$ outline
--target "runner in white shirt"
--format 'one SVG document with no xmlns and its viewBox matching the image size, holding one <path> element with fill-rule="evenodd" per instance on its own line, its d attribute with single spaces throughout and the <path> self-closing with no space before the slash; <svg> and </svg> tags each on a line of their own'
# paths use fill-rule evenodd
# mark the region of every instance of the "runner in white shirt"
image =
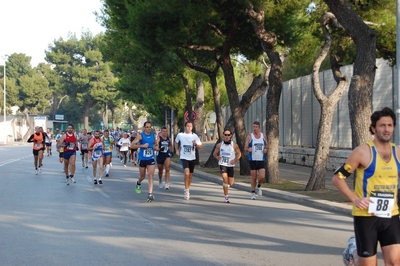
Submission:
<svg viewBox="0 0 400 266">
<path fill-rule="evenodd" d="M 232 132 L 228 129 L 224 129 L 224 139 L 222 142 L 218 143 L 214 151 L 213 156 L 219 161 L 220 171 L 222 176 L 223 182 L 224 202 L 229 204 L 228 188 L 233 185 L 234 181 L 234 168 L 235 164 L 241 157 L 241 152 L 237 144 L 232 141 Z"/>
<path fill-rule="evenodd" d="M 131 142 L 127 133 L 123 133 L 123 136 L 120 140 L 119 138 L 118 144 L 120 147 L 120 151 L 121 157 L 120 155 L 121 162 L 123 162 L 125 168 L 126 166 L 128 155 L 129 150 L 131 143 Z"/>
<path fill-rule="evenodd" d="M 46 152 L 47 150 L 47 156 L 52 155 L 52 140 L 53 134 L 51 132 L 50 128 L 47 128 L 45 140 Z"/>
<path fill-rule="evenodd" d="M 187 121 L 185 124 L 185 132 L 178 134 L 175 140 L 175 147 L 176 153 L 180 158 L 184 172 L 184 183 L 185 187 L 184 192 L 184 199 L 189 200 L 190 198 L 190 192 L 189 192 L 192 181 L 193 174 L 196 160 L 196 153 L 195 149 L 202 149 L 202 144 L 197 134 L 192 132 L 193 125 L 191 121 Z"/>
<path fill-rule="evenodd" d="M 256 199 L 255 194 L 261 196 L 262 194 L 261 184 L 265 181 L 265 155 L 268 149 L 268 143 L 267 136 L 260 131 L 260 123 L 256 120 L 253 124 L 253 132 L 247 136 L 245 144 L 245 148 L 248 152 L 248 159 L 250 167 L 251 177 L 251 188 L 252 190 L 251 195 L 251 199 L 254 200 Z"/>
</svg>

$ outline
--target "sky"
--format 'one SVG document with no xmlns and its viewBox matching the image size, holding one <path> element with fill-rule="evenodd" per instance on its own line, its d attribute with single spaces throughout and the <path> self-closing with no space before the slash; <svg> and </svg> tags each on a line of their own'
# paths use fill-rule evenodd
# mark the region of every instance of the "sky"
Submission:
<svg viewBox="0 0 400 266">
<path fill-rule="evenodd" d="M 106 30 L 96 21 L 96 16 L 92 13 L 95 11 L 99 12 L 102 6 L 101 0 L 71 0 L 67 1 L 55 0 L 0 0 L 0 35 L 0 66 L 4 63 L 4 56 L 16 53 L 23 53 L 27 56 L 32 57 L 31 63 L 32 67 L 36 67 L 40 62 L 44 62 L 45 52 L 50 44 L 54 43 L 54 40 L 60 38 L 67 39 L 69 33 L 75 33 L 79 39 L 82 31 L 89 30 L 95 35 Z"/>
</svg>

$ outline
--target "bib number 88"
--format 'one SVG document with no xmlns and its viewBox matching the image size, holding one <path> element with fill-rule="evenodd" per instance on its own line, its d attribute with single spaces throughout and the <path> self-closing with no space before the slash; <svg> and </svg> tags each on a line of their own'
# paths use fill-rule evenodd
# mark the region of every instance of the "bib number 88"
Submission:
<svg viewBox="0 0 400 266">
<path fill-rule="evenodd" d="M 386 211 L 388 210 L 389 200 L 384 200 L 380 199 L 377 201 L 376 210 L 379 211 Z"/>
</svg>

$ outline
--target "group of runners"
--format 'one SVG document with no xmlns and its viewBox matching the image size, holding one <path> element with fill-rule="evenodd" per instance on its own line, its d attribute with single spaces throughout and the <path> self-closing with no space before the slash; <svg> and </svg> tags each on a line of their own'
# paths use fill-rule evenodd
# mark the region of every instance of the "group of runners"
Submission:
<svg viewBox="0 0 400 266">
<path fill-rule="evenodd" d="M 121 162 L 126 168 L 127 162 L 131 161 L 133 165 L 139 165 L 139 175 L 135 189 L 138 194 L 143 190 L 141 184 L 147 174 L 148 180 L 148 194 L 147 201 L 150 202 L 154 200 L 153 190 L 156 165 L 158 170 L 158 187 L 169 191 L 170 187 L 169 181 L 170 177 L 171 158 L 174 147 L 182 165 L 184 180 L 184 199 L 190 200 L 190 189 L 196 162 L 196 149 L 202 149 L 201 139 L 193 131 L 193 122 L 186 122 L 184 130 L 175 137 L 175 148 L 165 126 L 158 132 L 154 131 L 151 122 L 147 121 L 143 126 L 142 132 L 133 132 L 129 134 L 118 129 L 112 132 L 107 129 L 89 132 L 84 128 L 79 134 L 75 132 L 73 124 L 67 125 L 67 130 L 61 132 L 55 137 L 57 150 L 59 154 L 59 160 L 63 165 L 67 185 L 75 183 L 76 159 L 77 154 L 79 150 L 83 168 L 87 168 L 90 162 L 92 166 L 94 184 L 103 184 L 103 171 L 108 178 L 112 161 L 112 154 L 114 147 Z M 264 181 L 265 175 L 265 155 L 268 145 L 266 135 L 260 132 L 260 123 L 256 120 L 253 124 L 253 133 L 248 135 L 245 146 L 248 152 L 251 171 L 251 199 L 255 200 L 257 195 L 262 195 L 261 185 Z M 234 168 L 242 154 L 237 144 L 232 141 L 232 132 L 227 128 L 224 132 L 223 140 L 215 149 L 213 155 L 218 161 L 223 182 L 224 202 L 230 203 L 228 189 L 234 184 Z M 42 171 L 43 149 L 49 138 L 42 128 L 38 128 L 28 141 L 33 143 L 33 149 L 36 174 Z M 50 142 L 48 154 L 51 154 L 51 137 Z"/>
</svg>

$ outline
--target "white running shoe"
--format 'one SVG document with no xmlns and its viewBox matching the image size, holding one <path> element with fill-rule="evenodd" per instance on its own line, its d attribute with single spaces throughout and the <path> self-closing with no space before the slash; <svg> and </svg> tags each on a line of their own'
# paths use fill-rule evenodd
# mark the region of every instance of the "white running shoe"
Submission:
<svg viewBox="0 0 400 266">
<path fill-rule="evenodd" d="M 229 195 L 225 195 L 224 200 L 225 203 L 230 203 L 229 199 Z"/>
<path fill-rule="evenodd" d="M 262 196 L 262 190 L 261 185 L 259 188 L 257 183 L 256 189 L 256 193 L 258 196 Z"/>
<path fill-rule="evenodd" d="M 38 169 L 35 169 L 35 175 L 38 175 Z"/>
<path fill-rule="evenodd" d="M 256 198 L 255 193 L 252 193 L 251 198 L 251 200 L 255 200 Z"/>
<path fill-rule="evenodd" d="M 65 179 L 67 180 L 66 181 L 67 185 L 71 184 L 69 183 L 71 182 L 69 177 Z"/>
<path fill-rule="evenodd" d="M 70 178 L 72 183 L 76 183 L 75 179 L 72 177 Z"/>
<path fill-rule="evenodd" d="M 163 182 L 161 181 L 159 181 L 159 187 L 161 190 L 164 186 L 163 187 Z"/>
<path fill-rule="evenodd" d="M 165 183 L 165 187 L 164 185 L 165 190 L 169 190 L 170 188 L 168 183 Z"/>
<path fill-rule="evenodd" d="M 39 173 L 42 173 L 42 168 L 41 167 L 37 168 L 39 169 Z"/>
<path fill-rule="evenodd" d="M 344 264 L 347 266 L 352 265 L 354 265 L 354 261 L 353 254 L 356 249 L 357 249 L 356 246 L 355 237 L 353 236 L 351 237 L 350 237 L 347 243 L 347 246 L 342 255 Z"/>
<path fill-rule="evenodd" d="M 185 200 L 189 200 L 190 198 L 190 193 L 188 189 L 185 189 L 184 192 L 184 198 Z"/>
</svg>

